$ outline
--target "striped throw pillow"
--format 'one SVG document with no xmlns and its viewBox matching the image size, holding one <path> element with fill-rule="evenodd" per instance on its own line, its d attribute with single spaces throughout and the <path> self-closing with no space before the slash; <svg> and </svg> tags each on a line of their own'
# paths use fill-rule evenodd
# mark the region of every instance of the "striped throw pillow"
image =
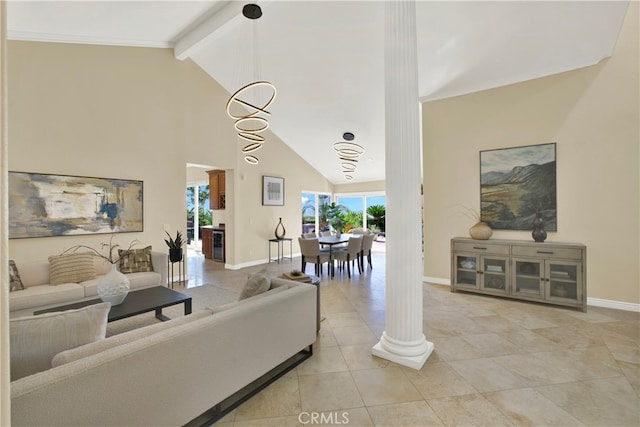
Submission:
<svg viewBox="0 0 640 427">
<path fill-rule="evenodd" d="M 96 278 L 96 270 L 93 260 L 93 256 L 89 253 L 76 253 L 70 254 L 51 256 L 48 258 L 49 262 L 49 279 L 51 285 L 57 285 L 65 283 L 77 283 Z"/>
</svg>

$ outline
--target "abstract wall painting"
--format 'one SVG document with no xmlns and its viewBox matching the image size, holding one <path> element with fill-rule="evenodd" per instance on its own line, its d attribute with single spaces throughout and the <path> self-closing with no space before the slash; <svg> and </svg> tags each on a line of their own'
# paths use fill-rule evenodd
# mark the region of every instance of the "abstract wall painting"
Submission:
<svg viewBox="0 0 640 427">
<path fill-rule="evenodd" d="M 543 144 L 483 151 L 480 152 L 481 219 L 494 229 L 505 230 L 532 230 L 536 212 L 541 213 L 546 231 L 557 231 L 556 174 L 556 143 Z"/>
<path fill-rule="evenodd" d="M 74 235 L 109 233 L 143 232 L 143 181 L 61 175 L 15 172 L 9 171 L 9 239 Z"/>
<path fill-rule="evenodd" d="M 284 178 L 275 177 L 267 176 L 263 176 L 263 190 L 262 205 L 269 206 L 284 206 Z"/>
</svg>

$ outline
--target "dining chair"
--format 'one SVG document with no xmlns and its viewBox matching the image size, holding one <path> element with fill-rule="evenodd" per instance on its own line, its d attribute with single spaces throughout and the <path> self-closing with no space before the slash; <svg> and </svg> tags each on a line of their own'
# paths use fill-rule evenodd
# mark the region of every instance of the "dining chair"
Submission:
<svg viewBox="0 0 640 427">
<path fill-rule="evenodd" d="M 360 253 L 361 251 L 363 238 L 359 236 L 352 236 L 348 241 L 346 247 L 342 248 L 336 249 L 332 252 L 332 256 L 334 260 L 342 261 L 342 262 L 346 263 L 347 269 L 348 277 L 351 278 L 351 268 L 354 262 L 357 262 L 358 270 L 361 275 L 362 272 L 360 260 Z M 333 260 L 331 261 L 333 264 Z"/>
<path fill-rule="evenodd" d="M 301 237 L 305 239 L 310 239 L 317 238 L 317 237 L 316 233 L 313 233 L 309 232 L 311 233 L 303 233 L 302 232 Z"/>
<path fill-rule="evenodd" d="M 311 239 L 307 239 L 300 237 L 298 239 L 301 251 L 301 270 L 304 274 L 307 262 L 315 264 L 315 275 L 320 277 L 322 272 L 322 264 L 331 262 L 331 260 L 328 252 L 321 252 L 318 240 L 317 238 Z M 329 274 L 329 264 L 327 270 Z"/>
<path fill-rule="evenodd" d="M 360 254 L 360 261 L 363 271 L 364 269 L 364 257 L 366 256 L 370 268 L 372 269 L 372 258 L 371 251 L 373 242 L 375 238 L 375 234 L 371 233 L 369 234 L 364 234 L 362 238 L 362 246 Z"/>
<path fill-rule="evenodd" d="M 321 237 L 325 237 L 330 236 L 332 235 L 331 231 L 321 231 L 320 234 Z"/>
</svg>

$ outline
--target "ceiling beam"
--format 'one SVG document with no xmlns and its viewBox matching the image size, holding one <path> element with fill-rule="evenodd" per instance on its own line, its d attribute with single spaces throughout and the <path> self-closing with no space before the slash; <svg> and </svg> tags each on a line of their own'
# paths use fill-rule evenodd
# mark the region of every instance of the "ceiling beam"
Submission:
<svg viewBox="0 0 640 427">
<path fill-rule="evenodd" d="M 235 19 L 242 15 L 243 2 L 233 1 L 221 1 L 221 6 L 212 14 L 201 22 L 195 24 L 190 28 L 175 41 L 174 50 L 175 59 L 184 60 L 194 54 L 212 39 L 217 31 Z"/>
</svg>

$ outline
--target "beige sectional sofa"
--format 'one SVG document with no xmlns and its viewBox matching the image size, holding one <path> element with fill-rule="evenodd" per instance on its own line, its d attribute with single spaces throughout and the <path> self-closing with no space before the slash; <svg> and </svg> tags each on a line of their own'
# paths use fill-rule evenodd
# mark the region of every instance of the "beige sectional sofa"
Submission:
<svg viewBox="0 0 640 427">
<path fill-rule="evenodd" d="M 9 292 L 10 316 L 14 317 L 30 315 L 37 310 L 80 301 L 98 298 L 97 289 L 97 284 L 101 277 L 109 271 L 110 264 L 96 257 L 94 263 L 98 275 L 96 278 L 78 283 L 65 283 L 54 285 L 49 284 L 49 265 L 47 261 L 17 264 L 24 289 L 15 291 Z M 154 271 L 146 272 L 130 273 L 126 275 L 129 279 L 131 290 L 141 289 L 154 286 L 167 285 L 167 254 L 158 252 L 150 252 Z"/>
<path fill-rule="evenodd" d="M 274 278 L 269 291 L 240 301 L 117 335 L 60 353 L 53 358 L 55 367 L 11 382 L 11 413 L 13 426 L 131 425 L 164 426 L 199 425 L 223 415 L 247 394 L 260 388 L 267 380 L 277 378 L 282 372 L 283 366 L 294 366 L 312 353 L 312 345 L 316 339 L 316 289 L 312 285 Z"/>
</svg>

